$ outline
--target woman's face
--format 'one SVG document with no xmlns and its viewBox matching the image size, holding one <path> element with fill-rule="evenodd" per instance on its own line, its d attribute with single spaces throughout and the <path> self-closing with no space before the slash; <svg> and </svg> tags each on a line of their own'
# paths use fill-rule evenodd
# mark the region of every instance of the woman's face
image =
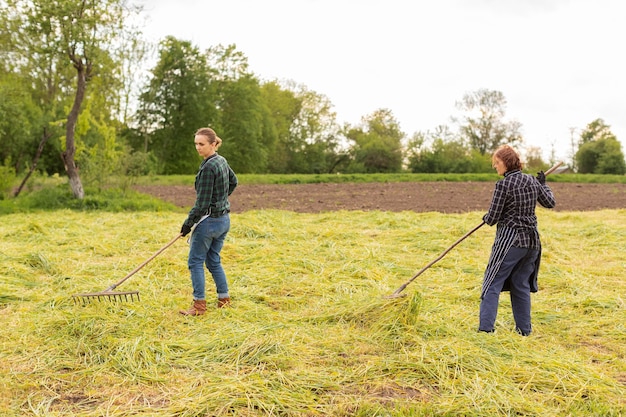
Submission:
<svg viewBox="0 0 626 417">
<path fill-rule="evenodd" d="M 493 159 L 493 168 L 496 169 L 497 173 L 500 175 L 504 175 L 505 172 L 506 174 L 506 167 L 504 163 L 499 158 L 495 157 Z"/>
<path fill-rule="evenodd" d="M 198 153 L 204 160 L 215 153 L 215 146 L 216 142 L 210 144 L 207 136 L 201 135 L 195 135 L 194 141 L 195 147 Z"/>
</svg>

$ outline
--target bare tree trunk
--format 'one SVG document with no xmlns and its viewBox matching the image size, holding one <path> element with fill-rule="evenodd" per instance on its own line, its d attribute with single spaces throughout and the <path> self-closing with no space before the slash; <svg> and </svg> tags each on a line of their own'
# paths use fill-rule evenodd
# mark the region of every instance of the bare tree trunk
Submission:
<svg viewBox="0 0 626 417">
<path fill-rule="evenodd" d="M 328 174 L 332 174 L 336 167 L 344 161 L 345 161 L 348 159 L 348 155 L 346 154 L 342 154 L 344 155 L 340 155 L 328 170 L 327 172 Z"/>
<path fill-rule="evenodd" d="M 77 72 L 77 89 L 73 105 L 67 119 L 66 134 L 66 149 L 62 156 L 69 179 L 70 187 L 75 197 L 79 199 L 84 199 L 84 190 L 80 179 L 79 172 L 74 160 L 75 152 L 75 128 L 78 119 L 80 108 L 84 98 L 86 89 L 86 70 L 82 63 L 74 61 Z"/>
<path fill-rule="evenodd" d="M 14 193 L 14 197 L 17 197 L 36 168 L 40 157 L 42 153 L 44 146 L 47 141 L 52 135 L 52 134 L 46 131 L 48 130 L 45 127 L 37 150 L 31 167 L 29 171 L 24 178 L 19 186 Z"/>
</svg>

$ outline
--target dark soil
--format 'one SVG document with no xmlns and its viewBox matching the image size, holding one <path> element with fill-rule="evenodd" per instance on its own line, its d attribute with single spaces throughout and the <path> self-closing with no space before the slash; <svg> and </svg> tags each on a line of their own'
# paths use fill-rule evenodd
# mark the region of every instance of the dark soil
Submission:
<svg viewBox="0 0 626 417">
<path fill-rule="evenodd" d="M 471 211 L 487 211 L 495 184 L 488 182 L 402 182 L 400 183 L 332 183 L 310 184 L 268 185 L 240 184 L 230 198 L 232 213 L 239 213 L 250 210 L 277 209 L 308 213 L 314 213 L 341 210 L 378 210 L 398 212 L 402 211 L 456 213 Z M 604 209 L 626 209 L 626 184 L 593 184 L 549 183 L 557 200 L 556 211 L 590 211 Z M 151 186 L 135 186 L 137 191 L 155 196 L 180 207 L 189 208 L 195 203 L 195 192 L 192 186 Z"/>
</svg>

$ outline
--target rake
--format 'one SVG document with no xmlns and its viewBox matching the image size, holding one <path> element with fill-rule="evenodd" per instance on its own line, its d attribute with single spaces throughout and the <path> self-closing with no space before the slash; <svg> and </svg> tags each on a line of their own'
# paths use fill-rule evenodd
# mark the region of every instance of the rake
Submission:
<svg viewBox="0 0 626 417">
<path fill-rule="evenodd" d="M 122 279 L 100 292 L 86 293 L 71 295 L 75 303 L 77 304 L 82 302 L 83 305 L 92 301 L 108 301 L 112 302 L 123 301 L 139 301 L 139 291 L 116 292 L 115 289 L 136 273 L 152 260 L 182 237 L 182 233 L 179 233 L 169 242 L 137 267 Z"/>
<path fill-rule="evenodd" d="M 420 275 L 434 264 L 440 260 L 455 247 L 473 233 L 484 225 L 485 223 L 483 220 L 482 222 L 464 235 L 455 242 L 443 252 L 435 259 L 429 263 L 414 275 L 413 277 L 403 284 L 395 291 L 390 295 L 383 297 L 388 299 L 404 297 L 406 295 L 401 293 L 404 289 Z M 546 176 L 555 171 L 563 162 L 558 162 L 548 170 L 545 173 Z"/>
</svg>

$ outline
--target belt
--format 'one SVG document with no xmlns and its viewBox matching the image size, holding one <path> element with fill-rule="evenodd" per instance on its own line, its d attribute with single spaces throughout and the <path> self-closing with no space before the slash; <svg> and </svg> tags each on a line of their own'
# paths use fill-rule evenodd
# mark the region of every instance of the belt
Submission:
<svg viewBox="0 0 626 417">
<path fill-rule="evenodd" d="M 228 213 L 229 213 L 230 210 L 226 209 L 219 211 L 213 212 L 210 208 L 208 213 L 209 217 L 216 218 L 220 217 Z"/>
</svg>

